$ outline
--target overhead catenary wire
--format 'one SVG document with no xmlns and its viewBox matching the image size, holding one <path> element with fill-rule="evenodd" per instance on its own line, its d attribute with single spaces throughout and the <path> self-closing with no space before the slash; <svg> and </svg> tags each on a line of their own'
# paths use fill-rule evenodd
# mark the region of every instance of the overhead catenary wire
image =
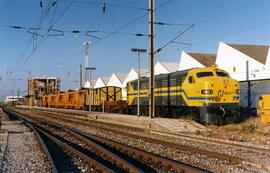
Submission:
<svg viewBox="0 0 270 173">
<path fill-rule="evenodd" d="M 37 49 L 38 49 L 42 42 L 46 40 L 48 32 L 49 32 L 49 30 L 45 32 L 44 35 L 46 37 L 42 37 L 40 41 L 38 42 L 36 47 L 34 47 L 30 54 L 29 54 L 19 67 L 15 72 L 15 78 L 22 69 L 27 62 L 33 55 Z M 70 7 L 72 5 L 73 1 L 71 0 L 70 2 L 59 16 L 56 20 L 51 26 L 52 27 L 57 23 L 66 12 Z"/>
<path fill-rule="evenodd" d="M 127 35 L 140 36 L 149 36 L 149 34 L 138 33 L 120 32 L 111 31 L 101 30 L 76 30 L 78 29 L 70 30 L 66 30 L 56 29 L 51 27 L 47 28 L 39 28 L 29 27 L 14 25 L 0 25 L 0 26 L 5 27 L 11 28 L 14 29 L 23 29 L 27 31 L 28 33 L 39 36 L 43 37 L 45 36 L 38 33 L 34 33 L 31 31 L 41 31 L 43 30 L 48 31 L 49 29 L 49 33 L 48 36 L 64 36 L 64 33 L 80 34 L 97 33 L 107 33 L 112 34 L 110 33 L 119 34 Z"/>
<path fill-rule="evenodd" d="M 118 32 L 126 28 L 132 24 L 138 21 L 146 16 L 148 16 L 149 13 L 148 12 L 132 20 L 126 24 L 118 28 L 110 33 L 106 35 L 100 40 L 96 41 L 97 42 L 92 43 L 92 45 L 97 43 L 105 39 Z M 153 10 L 155 11 L 163 7 L 173 1 L 174 0 L 168 0 L 168 1 L 160 5 L 156 8 Z"/>
<path fill-rule="evenodd" d="M 192 44 L 192 46 L 196 46 L 207 42 L 219 39 L 224 37 L 228 37 L 236 34 L 244 32 L 258 28 L 265 26 L 270 25 L 270 21 L 268 22 L 266 22 L 259 24 L 244 28 L 237 30 L 227 33 L 217 36 L 213 37 L 212 38 L 203 40 Z"/>
<path fill-rule="evenodd" d="M 84 0 L 74 0 L 74 3 L 88 4 L 95 5 L 99 5 L 104 7 L 104 3 L 105 5 L 106 6 L 117 7 L 121 8 L 134 9 L 147 11 L 149 9 L 147 8 L 132 6 L 123 5 L 110 3 L 98 2 L 92 2 Z"/>
<path fill-rule="evenodd" d="M 140 16 L 139 16 L 126 24 L 118 28 L 105 36 L 100 40 L 98 40 L 92 43 L 92 45 L 96 44 L 111 36 L 116 33 L 122 30 L 123 29 L 127 28 L 127 27 L 143 18 L 148 15 L 148 12 L 144 14 Z M 174 0 L 169 0 L 165 2 L 160 5 L 153 10 L 155 11 L 167 5 L 173 1 Z M 83 50 L 81 50 L 77 52 L 73 55 L 69 57 L 68 56 L 68 61 L 64 61 L 64 63 L 65 63 L 69 61 L 73 58 L 81 54 L 82 54 Z"/>
<path fill-rule="evenodd" d="M 103 19 L 105 15 L 105 14 L 103 14 L 99 16 L 94 22 L 90 24 L 90 26 L 95 25 L 96 25 L 98 21 Z M 81 39 L 77 39 L 73 41 L 64 49 L 62 50 L 66 51 L 66 48 L 69 48 L 73 45 L 79 40 Z M 108 14 L 108 12 L 112 11 L 114 8 L 109 8 L 111 9 L 106 10 L 106 14 Z M 121 4 L 126 0 L 123 0 L 118 3 Z M 54 61 L 49 61 L 51 62 L 47 63 L 47 65 L 52 64 L 50 63 Z M 84 34 L 79 35 L 81 36 Z M 58 57 L 53 58 L 55 59 Z M 79 55 L 78 53 L 77 56 Z"/>
<path fill-rule="evenodd" d="M 42 25 L 44 20 L 48 15 L 50 11 L 51 7 L 49 4 L 48 5 L 45 10 L 45 14 L 44 11 L 39 19 L 38 23 L 38 27 L 35 28 L 40 28 Z M 18 65 L 25 55 L 29 47 L 34 40 L 33 36 L 32 36 L 26 46 L 22 54 L 16 63 Z M 33 26 L 32 28 L 34 28 Z M 15 28 L 16 30 L 16 27 Z"/>
<path fill-rule="evenodd" d="M 59 16 L 56 20 L 44 34 L 46 36 L 47 36 L 48 33 L 57 22 L 58 24 L 58 22 L 67 11 L 71 6 L 73 2 L 73 0 L 71 0 L 69 4 L 67 6 Z M 43 37 L 39 42 L 37 46 L 30 54 L 23 63 L 22 66 L 23 67 L 32 56 L 34 53 L 38 48 L 45 39 L 46 41 L 46 38 L 48 37 Z"/>
<path fill-rule="evenodd" d="M 117 34 L 120 30 L 124 29 L 137 21 L 148 15 L 148 12 L 146 13 L 145 14 L 138 17 L 124 25 L 111 32 L 108 32 L 108 34 L 104 36 L 101 40 L 97 40 L 97 41 L 92 43 L 92 45 L 104 40 L 105 39 L 109 37 L 114 34 Z M 52 28 L 51 26 L 45 34 L 44 33 L 45 37 L 41 39 L 39 43 L 38 42 L 37 46 L 31 53 L 23 63 L 24 64 L 20 67 L 22 68 L 32 56 L 37 49 L 40 45 L 43 40 L 47 38 L 47 32 L 51 30 Z M 174 0 L 168 0 L 168 1 L 162 4 L 155 9 L 155 11 L 159 9 L 173 1 Z M 81 50 L 75 54 L 69 58 L 75 57 L 82 53 L 82 50 Z M 145 34 L 136 33 L 135 35 L 138 36 L 148 36 Z M 124 34 L 128 34 L 126 33 L 121 33 Z M 132 32 L 133 36 L 134 34 Z M 132 33 L 127 33 L 130 34 Z"/>
<path fill-rule="evenodd" d="M 183 49 L 196 46 L 207 43 L 208 42 L 214 41 L 222 38 L 231 36 L 241 33 L 249 31 L 255 29 L 270 25 L 270 21 L 268 22 L 266 22 L 251 26 L 240 29 L 227 33 L 217 36 L 207 39 L 203 40 L 193 43 L 190 44 L 192 45 L 188 45 L 181 48 Z M 167 53 L 171 53 L 180 51 L 180 49 L 178 48 L 176 49 L 171 51 L 165 52 Z"/>
<path fill-rule="evenodd" d="M 185 30 L 181 32 L 181 31 L 173 38 L 164 45 L 159 48 L 155 51 L 155 54 L 159 52 L 168 46 L 172 43 L 173 43 L 180 37 L 193 27 L 194 27 L 194 24 L 191 25 L 185 29 Z"/>
<path fill-rule="evenodd" d="M 255 4 L 260 3 L 266 0 L 256 0 L 258 1 L 254 1 L 249 3 L 236 8 L 234 8 L 230 10 L 225 12 L 218 15 L 213 16 L 209 18 L 196 22 L 194 23 L 197 25 L 198 25 L 209 22 L 213 20 L 215 20 L 219 18 L 227 15 L 237 11 Z"/>
<path fill-rule="evenodd" d="M 122 30 L 134 23 L 146 16 L 148 15 L 148 12 L 136 18 L 124 25 L 111 32 L 110 32 L 99 40 L 96 41 L 91 44 L 93 45 L 101 41 L 102 41 L 107 38 L 114 34 L 115 34 L 121 30 Z M 37 46 L 31 53 L 24 62 L 22 66 L 24 66 L 28 60 L 32 57 L 33 54 L 37 49 L 42 41 L 48 37 L 45 37 L 41 39 Z M 72 0 L 70 4 L 67 7 L 62 13 L 57 20 L 47 31 L 44 35 L 46 35 L 52 28 L 58 21 L 61 17 L 66 11 L 74 1 L 75 0 Z M 173 1 L 174 0 L 169 0 L 164 3 L 163 3 L 156 8 L 155 7 L 155 11 L 165 6 Z M 147 34 L 144 34 L 136 33 L 135 35 L 138 36 L 143 36 Z"/>
<path fill-rule="evenodd" d="M 166 26 L 188 26 L 191 24 L 179 23 L 174 23 L 160 22 L 154 22 L 154 24 L 164 26 L 168 25 Z"/>
<path fill-rule="evenodd" d="M 207 23 L 213 20 L 215 20 L 219 18 L 235 12 L 242 9 L 256 4 L 264 1 L 266 0 L 256 0 L 258 1 L 254 1 L 249 3 L 236 8 L 234 8 L 230 10 L 217 15 L 211 17 L 206 19 L 204 19 L 194 23 L 194 25 L 198 26 L 202 24 Z M 186 46 L 182 48 L 182 49 L 192 46 L 197 45 L 202 43 L 195 43 L 193 44 L 189 44 Z M 207 40 L 211 40 L 210 41 L 214 39 L 214 38 L 210 39 Z M 161 23 L 160 25 L 162 25 L 162 21 Z M 205 42 L 203 41 L 205 40 L 201 41 L 201 42 Z M 179 49 L 180 48 L 176 49 L 179 50 Z M 232 34 L 234 33 L 229 33 Z M 158 23 L 160 22 L 156 22 Z M 156 24 L 158 25 L 160 24 Z M 184 23 L 183 25 L 185 25 Z M 256 25 L 255 27 L 257 27 Z M 259 25 L 258 27 L 260 27 Z"/>
</svg>

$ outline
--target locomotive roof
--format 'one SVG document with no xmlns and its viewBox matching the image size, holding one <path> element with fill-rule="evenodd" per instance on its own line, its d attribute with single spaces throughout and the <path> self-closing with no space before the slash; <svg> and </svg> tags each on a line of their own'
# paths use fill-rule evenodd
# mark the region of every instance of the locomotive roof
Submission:
<svg viewBox="0 0 270 173">
<path fill-rule="evenodd" d="M 178 71 L 171 73 L 163 74 L 155 75 L 155 79 L 159 79 L 166 78 L 170 75 L 170 76 L 181 75 L 181 76 L 183 75 L 187 75 L 187 73 L 192 69 L 188 69 L 186 70 Z M 142 77 L 141 80 L 143 82 L 147 81 L 150 79 L 147 77 Z M 137 81 L 137 79 L 130 82 L 131 83 L 136 83 Z"/>
<path fill-rule="evenodd" d="M 210 66 L 212 67 L 208 67 L 194 68 L 188 69 L 186 70 L 178 71 L 171 73 L 163 74 L 155 75 L 155 79 L 159 79 L 166 78 L 169 76 L 167 75 L 174 76 L 178 75 L 183 76 L 187 75 L 189 71 L 199 72 L 204 71 L 212 71 L 214 69 L 220 70 L 224 71 L 224 70 L 216 68 L 217 67 Z M 150 79 L 147 77 L 142 77 L 141 80 L 142 82 L 147 81 Z M 136 83 L 137 81 L 137 79 L 134 80 L 129 83 Z M 225 72 L 227 73 L 226 70 Z"/>
</svg>

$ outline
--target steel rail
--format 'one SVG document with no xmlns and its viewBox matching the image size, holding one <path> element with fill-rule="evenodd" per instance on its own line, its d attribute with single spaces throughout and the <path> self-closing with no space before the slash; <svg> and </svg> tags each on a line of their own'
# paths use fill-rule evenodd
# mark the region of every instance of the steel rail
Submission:
<svg viewBox="0 0 270 173">
<path fill-rule="evenodd" d="M 152 138 L 150 137 L 146 137 L 141 135 L 130 133 L 125 131 L 108 128 L 108 126 L 112 126 L 121 127 L 126 129 L 130 129 L 126 126 L 122 125 L 118 125 L 91 120 L 80 117 L 74 119 L 74 116 L 64 115 L 66 114 L 61 113 L 61 117 L 57 115 L 49 115 L 52 117 L 69 122 L 71 122 L 89 127 L 90 124 L 92 126 L 91 127 L 106 131 L 108 131 L 119 134 L 123 136 L 127 136 L 136 139 L 141 139 L 147 142 L 152 143 L 160 144 L 173 148 L 181 150 L 187 151 L 193 154 L 198 154 L 205 155 L 209 157 L 216 158 L 220 160 L 226 160 L 235 163 L 242 164 L 246 164 L 254 166 L 258 168 L 262 168 L 266 166 L 264 165 L 259 163 L 255 163 L 251 161 L 238 157 L 222 153 L 201 149 L 194 147 L 184 145 Z M 145 132 L 150 131 L 145 129 L 135 127 L 135 128 L 132 127 L 133 131 L 135 129 L 139 129 L 139 131 L 143 131 Z M 101 126 L 104 125 L 103 127 Z"/>
<path fill-rule="evenodd" d="M 48 149 L 41 137 L 37 131 L 32 125 L 28 124 L 28 127 L 32 127 L 32 129 L 34 132 L 43 150 L 47 156 L 48 159 L 50 163 L 51 167 L 53 173 L 58 173 L 56 166 Z"/>
<path fill-rule="evenodd" d="M 134 173 L 138 173 L 145 172 L 139 169 L 135 166 L 131 164 L 127 161 L 125 160 L 113 153 L 101 146 L 93 142 L 81 135 L 81 134 L 70 129 L 65 128 L 63 130 L 73 135 L 73 136 L 87 144 L 89 146 L 94 148 L 99 154 L 117 164 L 117 165 L 122 167 L 129 172 Z"/>
<path fill-rule="evenodd" d="M 42 149 L 45 153 L 47 157 L 51 167 L 53 173 L 58 173 L 56 166 L 48 149 L 43 140 L 35 128 L 29 123 L 25 121 L 20 117 L 17 116 L 13 114 L 11 115 L 22 121 L 26 123 L 27 126 L 31 129 L 32 129 L 36 136 L 38 141 L 41 146 Z M 5 110 L 7 114 L 8 114 L 10 110 Z"/>
<path fill-rule="evenodd" d="M 240 145 L 235 143 L 231 143 L 224 141 L 218 141 L 218 139 L 211 139 L 200 137 L 193 136 L 189 136 L 184 134 L 177 134 L 168 132 L 164 132 L 155 130 L 151 130 L 150 133 L 154 134 L 158 134 L 162 135 L 171 136 L 178 138 L 180 138 L 188 140 L 210 144 L 212 144 L 222 146 L 230 147 L 239 149 L 249 151 L 261 153 L 269 153 L 270 155 L 270 151 L 269 149 L 253 147 L 254 146 L 248 146 Z"/>
<path fill-rule="evenodd" d="M 168 170 L 172 169 L 177 171 L 178 172 L 189 172 L 193 173 L 198 172 L 210 172 L 184 163 L 170 159 L 160 156 L 132 147 L 107 139 L 103 138 L 97 136 L 84 133 L 81 132 L 75 129 L 73 129 L 65 127 L 66 128 L 62 129 L 70 133 L 74 136 L 78 138 L 86 143 L 88 143 L 89 139 L 92 139 L 99 142 L 111 147 L 122 152 L 127 154 L 132 157 L 136 156 L 136 158 L 141 158 L 148 161 L 152 161 L 159 168 L 163 168 L 167 170 Z M 47 124 L 60 127 L 59 126 L 52 122 L 48 123 L 49 122 L 46 122 Z M 138 172 L 137 169 L 136 172 Z"/>
<path fill-rule="evenodd" d="M 59 145 L 61 147 L 67 150 L 78 157 L 82 158 L 88 162 L 91 166 L 95 167 L 95 168 L 97 172 L 110 173 L 114 172 L 100 163 L 91 158 L 83 153 L 75 149 L 67 144 L 66 144 L 53 136 L 44 131 L 37 127 L 36 127 L 38 130 L 39 131 L 46 136 L 55 143 Z"/>
<path fill-rule="evenodd" d="M 123 128 L 132 130 L 140 132 L 159 133 L 161 134 L 173 136 L 178 137 L 185 138 L 189 140 L 197 141 L 206 143 L 229 147 L 235 148 L 243 150 L 261 153 L 269 153 L 270 155 L 270 151 L 269 149 L 261 148 L 250 146 L 246 146 L 239 144 L 231 143 L 224 141 L 220 141 L 217 139 L 206 139 L 202 137 L 188 136 L 189 135 L 170 133 L 171 132 L 166 132 L 155 130 L 145 129 L 138 127 L 131 127 L 123 125 L 106 123 L 107 122 L 100 122 L 92 120 L 87 119 L 84 117 L 82 117 L 76 116 L 77 119 L 86 120 L 90 123 L 91 123 L 91 121 L 95 122 L 95 124 L 100 124 L 106 126 L 113 125 L 113 126 L 118 128 L 123 129 Z M 62 113 L 59 111 L 62 114 L 64 114 L 64 116 L 70 116 L 75 114 L 73 112 L 72 114 L 66 113 Z M 50 111 L 49 111 L 45 110 L 48 112 L 55 113 Z"/>
<path fill-rule="evenodd" d="M 115 164 L 116 163 L 119 167 L 123 168 L 127 171 L 133 173 L 139 173 L 146 172 L 139 169 L 135 166 L 131 164 L 125 160 L 113 153 L 101 146 L 91 141 L 80 134 L 76 132 L 72 131 L 72 129 L 68 129 L 65 127 L 64 126 L 53 123 L 49 123 L 44 121 L 39 120 L 38 122 L 40 123 L 44 123 L 46 125 L 52 126 L 52 127 L 60 129 L 67 132 L 72 136 L 78 139 L 88 145 L 88 146 L 93 148 L 96 149 L 96 153 L 100 154 L 101 156 L 106 158 Z"/>
<path fill-rule="evenodd" d="M 47 137 L 53 142 L 55 143 L 62 148 L 63 148 L 73 154 L 85 160 L 93 167 L 95 167 L 95 168 L 97 172 L 107 173 L 111 173 L 115 172 L 98 162 L 81 152 L 77 150 L 65 143 L 51 135 L 38 127 L 32 122 L 29 122 L 31 121 L 25 119 L 18 115 L 18 112 L 14 112 L 11 110 L 7 110 L 15 116 L 22 120 L 22 121 L 26 123 L 26 125 L 37 132 L 38 133 L 36 134 L 41 133 Z M 58 172 L 52 159 L 52 168 L 56 170 L 56 172 Z M 49 153 L 48 158 L 51 158 L 51 156 Z M 50 152 L 47 151 L 49 150 L 45 151 L 46 154 Z M 40 135 L 38 135 L 42 141 L 44 141 L 41 139 Z M 45 146 L 44 142 L 42 142 L 44 144 Z M 14 115 L 15 114 L 17 115 Z M 47 147 L 46 148 L 47 150 Z"/>
<path fill-rule="evenodd" d="M 127 136 L 136 139 L 141 139 L 147 142 L 152 143 L 160 144 L 177 149 L 187 151 L 194 154 L 198 154 L 205 155 L 209 157 L 218 158 L 216 159 L 231 161 L 231 162 L 243 164 L 244 163 L 248 163 L 245 159 L 221 153 L 200 149 L 198 148 L 175 143 L 161 140 L 152 138 L 151 137 L 147 137 L 140 135 L 127 132 L 114 129 L 106 127 L 103 127 L 96 124 L 100 124 L 100 122 L 94 121 L 82 121 L 78 119 L 56 116 L 58 115 L 53 115 L 52 117 L 69 122 L 71 122 L 89 127 L 90 124 L 91 126 L 91 127 L 99 129 L 105 131 L 109 131 L 123 136 Z M 103 122 L 102 122 L 101 124 L 107 124 Z"/>
<path fill-rule="evenodd" d="M 141 157 L 146 160 L 150 160 L 154 162 L 159 165 L 160 164 L 167 169 L 173 169 L 177 171 L 178 172 L 187 172 L 191 173 L 200 172 L 208 172 L 210 171 L 203 170 L 189 165 L 184 163 L 173 160 L 160 156 L 132 147 L 107 139 L 93 135 L 85 133 L 83 133 L 75 129 L 69 129 L 75 133 L 85 136 L 91 139 L 93 139 L 107 145 L 112 147 L 116 149 L 137 157 L 137 158 L 141 158 Z"/>
</svg>

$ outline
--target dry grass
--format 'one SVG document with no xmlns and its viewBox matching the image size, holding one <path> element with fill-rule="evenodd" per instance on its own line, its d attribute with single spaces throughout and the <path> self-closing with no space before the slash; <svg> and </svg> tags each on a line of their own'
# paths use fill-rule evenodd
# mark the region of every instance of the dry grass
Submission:
<svg viewBox="0 0 270 173">
<path fill-rule="evenodd" d="M 256 144 L 262 144 L 269 145 L 270 143 L 270 124 L 265 124 L 260 122 L 260 117 L 252 117 L 240 123 L 220 126 L 209 125 L 208 128 L 212 130 L 205 134 L 205 135 L 209 137 L 216 137 L 216 138 L 232 140 L 246 142 L 250 142 Z"/>
<path fill-rule="evenodd" d="M 267 125 L 260 122 L 260 118 L 258 117 L 253 117 L 251 118 L 250 118 L 240 123 L 236 124 L 234 124 L 226 125 L 225 128 L 229 130 L 235 130 L 247 133 L 251 133 L 260 132 L 264 131 L 264 128 L 268 126 Z"/>
</svg>

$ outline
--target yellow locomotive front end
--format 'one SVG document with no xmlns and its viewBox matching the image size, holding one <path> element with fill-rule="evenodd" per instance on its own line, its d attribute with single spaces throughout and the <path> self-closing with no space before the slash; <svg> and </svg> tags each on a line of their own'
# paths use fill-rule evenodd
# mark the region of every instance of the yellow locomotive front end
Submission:
<svg viewBox="0 0 270 173">
<path fill-rule="evenodd" d="M 166 74 L 162 74 L 155 76 L 155 86 L 154 90 L 155 98 L 155 112 L 156 116 L 169 117 L 189 116 L 199 121 L 212 124 L 226 124 L 235 122 L 240 120 L 239 105 L 239 82 L 231 78 L 227 72 L 212 66 L 213 67 L 195 68 Z M 138 100 L 138 81 L 134 80 L 127 84 L 127 100 L 129 112 L 133 115 L 136 111 Z M 147 110 L 144 112 L 147 112 L 149 100 L 149 78 L 142 78 L 140 81 L 140 86 L 139 90 L 140 96 L 140 112 L 144 114 L 142 110 Z"/>
<path fill-rule="evenodd" d="M 208 68 L 199 68 L 190 70 L 185 81 L 182 86 L 183 91 L 188 94 L 186 98 L 186 102 L 188 106 L 194 106 L 199 107 L 200 111 L 200 121 L 209 123 L 214 124 L 225 124 L 238 121 L 240 119 L 239 106 L 239 83 L 237 80 L 231 79 L 228 73 L 213 66 Z"/>
</svg>

